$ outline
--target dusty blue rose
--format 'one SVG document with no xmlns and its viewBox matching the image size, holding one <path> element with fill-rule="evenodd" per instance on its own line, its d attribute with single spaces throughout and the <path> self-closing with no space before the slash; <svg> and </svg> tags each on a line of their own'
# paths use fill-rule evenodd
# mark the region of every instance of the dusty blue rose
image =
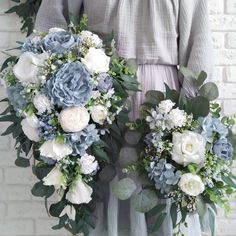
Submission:
<svg viewBox="0 0 236 236">
<path fill-rule="evenodd" d="M 43 40 L 43 44 L 46 51 L 50 51 L 53 53 L 61 54 L 66 52 L 67 51 L 77 43 L 79 39 L 77 38 L 69 32 L 65 31 L 58 31 L 60 32 L 49 33 Z"/>
<path fill-rule="evenodd" d="M 17 113 L 26 106 L 26 102 L 23 96 L 22 95 L 23 89 L 24 89 L 22 85 L 18 83 L 13 86 L 8 87 L 7 90 L 8 98 L 10 101 L 14 109 Z"/>
<path fill-rule="evenodd" d="M 73 62 L 65 64 L 56 74 L 54 74 L 53 78 L 47 81 L 46 88 L 47 92 L 53 103 L 61 107 L 80 106 L 84 104 L 91 98 L 92 88 L 91 80 L 89 72 L 86 69 L 84 65 L 79 62 Z"/>
<path fill-rule="evenodd" d="M 108 74 L 104 73 L 103 73 L 99 75 L 98 80 L 99 80 L 97 88 L 100 92 L 105 93 L 107 93 L 109 89 L 111 89 L 113 85 L 112 80 L 112 79 Z"/>
<path fill-rule="evenodd" d="M 231 143 L 229 142 L 228 142 L 227 138 L 223 137 L 221 138 L 217 141 L 213 147 L 213 153 L 218 156 L 224 159 L 225 160 L 231 160 L 233 156 L 233 148 Z"/>
</svg>

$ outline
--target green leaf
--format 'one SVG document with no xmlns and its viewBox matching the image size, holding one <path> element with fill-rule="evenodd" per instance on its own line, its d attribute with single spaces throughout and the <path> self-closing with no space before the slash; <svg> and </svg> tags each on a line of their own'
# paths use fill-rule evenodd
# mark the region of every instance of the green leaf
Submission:
<svg viewBox="0 0 236 236">
<path fill-rule="evenodd" d="M 171 217 L 172 221 L 173 229 L 175 229 L 177 224 L 177 219 L 178 213 L 176 203 L 172 203 L 170 210 Z"/>
<path fill-rule="evenodd" d="M 128 166 L 137 162 L 138 158 L 138 157 L 137 153 L 136 148 L 132 147 L 124 147 L 120 150 L 119 157 L 119 162 L 121 167 L 123 167 L 123 168 Z"/>
<path fill-rule="evenodd" d="M 14 6 L 9 9 L 10 10 L 5 11 L 6 14 L 13 13 L 17 11 L 18 7 L 19 6 Z"/>
<path fill-rule="evenodd" d="M 206 98 L 210 101 L 212 101 L 218 98 L 219 94 L 219 92 L 218 88 L 216 84 L 211 82 L 209 82 L 205 84 L 200 88 L 199 93 L 201 96 Z"/>
<path fill-rule="evenodd" d="M 210 105 L 209 101 L 205 98 L 200 96 L 193 98 L 192 99 L 188 101 L 187 108 L 189 114 L 193 114 L 194 118 L 197 119 L 199 117 L 204 117 L 208 115 L 210 111 Z"/>
<path fill-rule="evenodd" d="M 114 195 L 121 200 L 125 200 L 130 198 L 136 189 L 136 185 L 133 180 L 129 178 L 126 178 L 112 184 L 112 190 Z"/>
<path fill-rule="evenodd" d="M 55 190 L 53 186 L 45 186 L 41 180 L 40 182 L 36 183 L 33 187 L 31 191 L 32 194 L 37 197 L 47 197 L 47 198 L 51 196 L 52 196 L 55 191 Z"/>
<path fill-rule="evenodd" d="M 181 74 L 186 78 L 189 78 L 196 79 L 196 74 L 192 71 L 189 69 L 185 67 L 181 66 L 180 69 Z"/>
<path fill-rule="evenodd" d="M 132 203 L 134 208 L 138 211 L 144 213 L 148 212 L 152 209 L 157 205 L 157 196 L 155 192 L 151 190 L 145 189 L 146 190 L 142 190 L 139 194 L 135 195 Z"/>
<path fill-rule="evenodd" d="M 134 145 L 138 144 L 141 138 L 141 134 L 140 132 L 132 131 L 127 131 L 125 134 L 125 140 L 128 144 L 133 145 Z"/>
<path fill-rule="evenodd" d="M 15 122 L 16 121 L 16 117 L 15 117 L 12 115 L 8 115 L 0 117 L 0 122 Z"/>
<path fill-rule="evenodd" d="M 148 91 L 145 95 L 146 97 L 145 102 L 155 105 L 157 105 L 162 101 L 163 101 L 165 96 L 164 95 L 162 92 L 154 90 L 152 90 Z"/>
<path fill-rule="evenodd" d="M 211 232 L 211 236 L 214 236 L 215 234 L 215 225 L 216 217 L 214 212 L 209 206 L 208 210 L 209 218 L 209 224 Z"/>
<path fill-rule="evenodd" d="M 55 217 L 59 217 L 59 216 L 64 208 L 66 204 L 65 201 L 61 201 L 55 204 L 52 204 L 50 207 L 49 212 L 51 216 Z"/>
<path fill-rule="evenodd" d="M 236 188 L 236 183 L 228 176 L 222 176 L 222 179 L 225 183 L 234 188 Z"/>
<path fill-rule="evenodd" d="M 111 165 L 108 165 L 104 167 L 99 174 L 99 177 L 101 181 L 105 182 L 109 182 L 115 177 L 116 173 L 116 169 Z"/>
<path fill-rule="evenodd" d="M 166 95 L 166 99 L 169 99 L 175 103 L 177 103 L 179 99 L 179 92 L 175 90 L 170 89 L 168 85 L 166 84 L 165 83 Z"/>
<path fill-rule="evenodd" d="M 93 145 L 92 148 L 93 155 L 97 157 L 99 159 L 106 162 L 110 162 L 110 159 L 106 152 L 103 150 L 104 149 L 95 145 Z"/>
<path fill-rule="evenodd" d="M 29 159 L 24 158 L 22 157 L 18 157 L 15 162 L 15 164 L 16 166 L 25 168 L 30 166 L 30 162 Z"/>
<path fill-rule="evenodd" d="M 203 219 L 204 215 L 206 214 L 207 206 L 202 197 L 200 196 L 199 196 L 196 203 L 197 212 L 198 212 L 200 219 Z"/>
<path fill-rule="evenodd" d="M 13 106 L 10 106 L 6 108 L 0 115 L 1 116 L 6 115 L 11 112 L 13 108 L 11 107 Z"/>
<path fill-rule="evenodd" d="M 148 212 L 147 213 L 147 217 L 150 218 L 160 213 L 164 210 L 166 209 L 166 204 L 159 204 L 153 208 Z"/>
<path fill-rule="evenodd" d="M 16 128 L 16 125 L 15 124 L 11 124 L 1 135 L 1 136 L 5 136 L 10 134 L 14 132 Z"/>
<path fill-rule="evenodd" d="M 164 221 L 166 217 L 167 213 L 161 213 L 156 220 L 156 221 L 152 229 L 152 232 L 155 232 L 160 228 Z"/>
<path fill-rule="evenodd" d="M 203 71 L 202 70 L 198 77 L 196 83 L 196 84 L 198 87 L 202 86 L 207 78 L 207 73 Z"/>
</svg>

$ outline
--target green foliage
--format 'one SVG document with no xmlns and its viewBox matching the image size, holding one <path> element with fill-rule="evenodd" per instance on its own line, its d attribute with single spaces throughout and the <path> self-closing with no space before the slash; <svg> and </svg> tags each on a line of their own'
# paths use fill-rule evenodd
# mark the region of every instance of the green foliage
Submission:
<svg viewBox="0 0 236 236">
<path fill-rule="evenodd" d="M 22 25 L 21 30 L 22 32 L 26 32 L 28 37 L 32 32 L 33 32 L 35 19 L 41 3 L 41 0 L 25 0 L 27 1 L 19 0 L 10 0 L 15 3 L 17 4 L 15 5 L 5 12 L 9 14 L 11 13 L 15 13 L 20 17 Z"/>
<path fill-rule="evenodd" d="M 138 211 L 144 213 L 148 212 L 152 209 L 157 205 L 157 196 L 155 192 L 155 191 L 147 189 L 143 189 L 139 194 L 135 195 L 132 203 L 134 208 Z"/>
<path fill-rule="evenodd" d="M 121 200 L 125 200 L 130 198 L 136 189 L 136 185 L 132 179 L 128 178 L 125 178 L 121 180 L 113 183 L 112 186 L 112 190 L 115 196 Z"/>
</svg>

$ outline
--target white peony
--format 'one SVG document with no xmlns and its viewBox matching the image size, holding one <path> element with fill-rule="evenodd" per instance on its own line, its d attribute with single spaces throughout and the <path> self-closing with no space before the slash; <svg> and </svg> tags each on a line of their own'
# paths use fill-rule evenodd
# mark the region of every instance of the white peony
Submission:
<svg viewBox="0 0 236 236">
<path fill-rule="evenodd" d="M 81 40 L 87 43 L 87 42 L 92 44 L 95 47 L 101 47 L 102 45 L 102 39 L 100 39 L 98 35 L 92 33 L 92 32 L 84 30 L 84 31 L 81 32 L 80 35 Z"/>
<path fill-rule="evenodd" d="M 73 220 L 74 222 L 76 218 L 76 211 L 74 207 L 75 206 L 69 205 L 67 205 L 62 211 L 59 217 L 61 217 L 65 215 L 67 215 L 69 219 Z"/>
<path fill-rule="evenodd" d="M 90 115 L 88 111 L 85 107 L 68 107 L 61 111 L 61 112 L 59 116 L 59 121 L 63 130 L 66 132 L 79 132 L 85 128 L 88 124 L 90 119 Z"/>
<path fill-rule="evenodd" d="M 160 113 L 165 114 L 169 113 L 175 105 L 175 103 L 174 103 L 170 100 L 165 100 L 161 102 L 160 103 L 158 106 Z"/>
<path fill-rule="evenodd" d="M 101 105 L 97 105 L 93 106 L 90 110 L 91 114 L 91 116 L 94 122 L 99 124 L 102 125 L 104 123 L 108 116 L 108 111 L 106 107 Z"/>
<path fill-rule="evenodd" d="M 91 73 L 104 73 L 109 71 L 110 57 L 108 57 L 102 49 L 90 48 L 84 58 L 81 59 L 82 63 L 86 66 Z"/>
<path fill-rule="evenodd" d="M 179 185 L 180 189 L 185 193 L 191 196 L 197 196 L 204 192 L 205 188 L 204 184 L 200 177 L 198 175 L 190 174 L 192 173 L 187 173 L 182 175 L 178 185 Z"/>
<path fill-rule="evenodd" d="M 178 108 L 171 110 L 166 116 L 166 123 L 167 129 L 172 129 L 178 127 L 182 127 L 186 124 L 187 120 L 187 113 L 186 115 L 185 111 L 181 110 Z"/>
<path fill-rule="evenodd" d="M 46 96 L 43 94 L 37 94 L 33 99 L 33 103 L 35 107 L 38 111 L 39 114 L 41 114 L 47 111 L 51 113 L 52 105 L 50 101 L 47 96 Z"/>
<path fill-rule="evenodd" d="M 206 144 L 204 138 L 200 134 L 190 131 L 186 131 L 183 133 L 173 133 L 173 140 L 172 159 L 177 163 L 185 166 L 191 163 L 200 164 L 204 163 L 205 157 L 205 148 Z"/>
<path fill-rule="evenodd" d="M 73 183 L 68 192 L 66 195 L 66 199 L 70 202 L 74 204 L 79 204 L 88 203 L 92 200 L 91 196 L 93 191 L 91 187 L 84 182 L 83 181 L 80 177 L 75 183 Z"/>
<path fill-rule="evenodd" d="M 65 177 L 58 166 L 56 166 L 49 172 L 47 176 L 43 178 L 43 184 L 47 186 L 54 186 L 56 190 L 61 189 L 61 188 L 65 190 L 66 188 L 66 179 Z"/>
<path fill-rule="evenodd" d="M 13 72 L 17 79 L 22 83 L 36 83 L 36 84 L 40 83 L 40 80 L 38 75 L 39 73 L 40 67 L 42 67 L 43 66 L 45 61 L 48 57 L 48 54 L 46 53 L 39 54 L 35 54 L 31 52 L 24 52 L 20 57 L 18 62 L 17 63 L 13 68 Z"/>
<path fill-rule="evenodd" d="M 61 144 L 59 143 L 55 140 L 49 140 L 42 144 L 43 145 L 39 148 L 41 156 L 47 157 L 58 161 L 64 157 L 69 155 L 73 152 L 72 148 L 65 144 Z"/>
<path fill-rule="evenodd" d="M 79 161 L 81 169 L 81 173 L 87 175 L 87 174 L 91 174 L 92 173 L 98 169 L 98 163 L 95 159 L 95 157 L 91 155 L 86 154 L 82 156 Z"/>
<path fill-rule="evenodd" d="M 64 31 L 66 30 L 61 28 L 55 27 L 49 29 L 49 33 L 54 33 Z"/>
<path fill-rule="evenodd" d="M 40 141 L 40 133 L 38 127 L 38 122 L 39 122 L 37 117 L 33 114 L 34 115 L 28 116 L 21 121 L 21 123 L 22 129 L 24 133 L 27 137 L 29 139 L 33 141 L 38 142 Z"/>
</svg>

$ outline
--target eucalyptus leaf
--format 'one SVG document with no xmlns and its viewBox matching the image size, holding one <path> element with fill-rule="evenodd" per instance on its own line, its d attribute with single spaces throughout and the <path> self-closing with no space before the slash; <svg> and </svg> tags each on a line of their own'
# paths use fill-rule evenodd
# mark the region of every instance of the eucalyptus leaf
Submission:
<svg viewBox="0 0 236 236">
<path fill-rule="evenodd" d="M 215 225 L 216 217 L 214 211 L 209 207 L 208 206 L 209 221 L 209 225 L 211 232 L 211 236 L 214 236 L 215 234 Z"/>
<path fill-rule="evenodd" d="M 32 194 L 37 197 L 47 197 L 47 198 L 51 196 L 52 196 L 52 195 L 55 191 L 54 187 L 52 186 L 45 186 L 41 180 L 40 182 L 36 183 L 33 187 L 31 191 Z"/>
<path fill-rule="evenodd" d="M 161 213 L 157 218 L 155 223 L 152 229 L 152 232 L 155 232 L 160 228 L 164 221 L 166 217 L 167 213 Z"/>
<path fill-rule="evenodd" d="M 196 84 L 198 87 L 202 86 L 207 78 L 207 73 L 203 71 L 201 71 L 197 79 Z"/>
<path fill-rule="evenodd" d="M 204 117 L 208 115 L 210 111 L 210 105 L 209 100 L 203 97 L 199 96 L 198 97 L 192 98 L 192 99 L 188 101 L 187 108 L 187 110 L 189 114 L 193 114 L 194 118 L 197 119 L 199 117 Z"/>
<path fill-rule="evenodd" d="M 153 208 L 148 212 L 147 213 L 147 217 L 150 218 L 156 215 L 161 213 L 162 211 L 166 209 L 166 204 L 159 204 Z"/>
<path fill-rule="evenodd" d="M 128 178 L 125 178 L 121 180 L 113 183 L 112 185 L 112 189 L 113 193 L 118 199 L 123 200 L 129 199 L 132 195 L 136 189 L 136 185 L 132 179 Z"/>
<path fill-rule="evenodd" d="M 134 196 L 132 203 L 134 208 L 139 212 L 145 213 L 148 212 L 156 206 L 158 201 L 156 193 L 153 191 L 148 189 L 144 189 L 138 194 Z"/>
<path fill-rule="evenodd" d="M 177 224 L 178 210 L 176 204 L 177 203 L 172 203 L 170 210 L 170 213 L 172 221 L 173 229 L 175 229 Z"/>
<path fill-rule="evenodd" d="M 165 97 L 163 93 L 159 91 L 153 90 L 148 91 L 145 95 L 146 97 L 145 102 L 150 103 L 154 105 L 158 105 L 161 101 L 163 101 Z"/>
<path fill-rule="evenodd" d="M 192 71 L 189 69 L 185 67 L 181 66 L 180 69 L 181 74 L 186 78 L 191 78 L 195 80 L 196 80 L 196 74 Z"/>
<path fill-rule="evenodd" d="M 25 168 L 30 166 L 30 162 L 29 159 L 24 158 L 22 157 L 18 157 L 15 162 L 15 164 L 16 166 Z"/>
<path fill-rule="evenodd" d="M 218 98 L 219 94 L 219 92 L 218 88 L 216 84 L 211 82 L 209 82 L 205 84 L 200 88 L 199 93 L 201 96 L 206 98 L 210 101 L 212 101 Z"/>
<path fill-rule="evenodd" d="M 122 167 L 126 167 L 132 164 L 136 163 L 136 162 L 138 159 L 138 155 L 136 149 L 137 148 L 131 147 L 124 147 L 120 150 L 119 157 L 119 162 L 121 166 Z"/>
<path fill-rule="evenodd" d="M 116 172 L 115 168 L 111 165 L 108 165 L 104 167 L 99 174 L 99 177 L 101 181 L 105 182 L 109 182 L 115 177 L 116 173 Z"/>
<path fill-rule="evenodd" d="M 135 145 L 138 144 L 141 138 L 141 133 L 134 131 L 127 131 L 125 134 L 125 139 L 127 143 L 131 145 Z"/>
</svg>

